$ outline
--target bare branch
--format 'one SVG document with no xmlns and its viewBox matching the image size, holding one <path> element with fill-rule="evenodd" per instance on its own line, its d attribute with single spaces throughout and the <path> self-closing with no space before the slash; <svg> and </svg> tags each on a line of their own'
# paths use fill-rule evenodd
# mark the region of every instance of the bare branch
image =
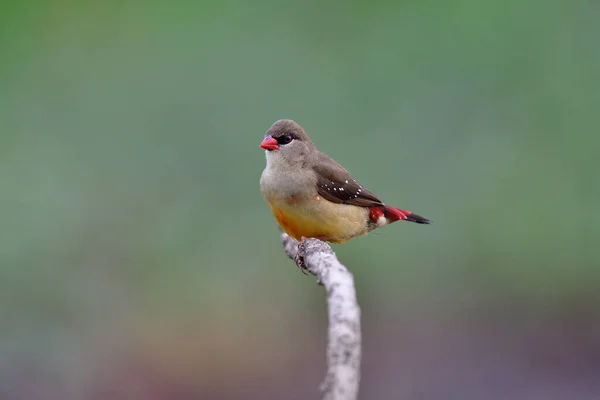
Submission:
<svg viewBox="0 0 600 400">
<path fill-rule="evenodd" d="M 327 296 L 328 318 L 327 372 L 321 387 L 324 400 L 353 400 L 357 399 L 360 376 L 361 346 L 360 311 L 356 296 L 353 277 L 346 267 L 339 262 L 335 254 L 329 245 L 319 240 L 310 238 L 303 240 L 299 246 L 297 241 L 283 233 L 281 237 L 283 247 L 287 255 L 295 261 L 298 255 L 299 264 L 309 272 L 318 278 L 318 282 L 325 287 Z"/>
</svg>

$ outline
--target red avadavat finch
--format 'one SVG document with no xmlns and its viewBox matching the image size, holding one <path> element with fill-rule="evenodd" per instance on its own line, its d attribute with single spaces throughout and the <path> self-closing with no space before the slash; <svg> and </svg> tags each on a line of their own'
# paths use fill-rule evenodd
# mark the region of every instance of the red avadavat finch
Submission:
<svg viewBox="0 0 600 400">
<path fill-rule="evenodd" d="M 381 200 L 355 180 L 349 174 L 342 166 L 325 154 L 317 150 L 301 126 L 293 120 L 277 120 L 266 133 L 260 147 L 266 150 L 266 167 L 262 173 L 260 181 L 260 190 L 281 228 L 290 236 L 299 241 L 303 238 L 313 238 L 336 243 L 342 243 L 360 235 L 364 235 L 375 229 L 399 220 L 404 220 L 424 224 L 431 224 L 430 220 L 408 211 L 385 205 Z"/>
</svg>

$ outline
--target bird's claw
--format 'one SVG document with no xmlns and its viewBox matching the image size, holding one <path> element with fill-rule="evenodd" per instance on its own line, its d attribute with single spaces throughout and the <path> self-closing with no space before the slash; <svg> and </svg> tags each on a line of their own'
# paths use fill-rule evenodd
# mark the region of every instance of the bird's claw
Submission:
<svg viewBox="0 0 600 400">
<path fill-rule="evenodd" d="M 297 254 L 294 260 L 297 266 L 303 274 L 307 275 L 307 269 L 304 263 L 304 262 L 303 258 L 298 255 Z"/>
<path fill-rule="evenodd" d="M 294 261 L 298 268 L 301 270 L 303 274 L 308 275 L 306 266 L 303 258 L 300 254 L 300 247 L 303 240 L 304 242 L 305 237 L 301 237 L 301 239 L 298 245 L 296 256 L 295 255 Z"/>
</svg>

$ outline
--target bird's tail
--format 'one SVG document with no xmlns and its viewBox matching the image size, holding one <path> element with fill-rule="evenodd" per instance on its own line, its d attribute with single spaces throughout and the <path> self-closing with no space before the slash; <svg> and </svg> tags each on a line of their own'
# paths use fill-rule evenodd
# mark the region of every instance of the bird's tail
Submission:
<svg viewBox="0 0 600 400">
<path fill-rule="evenodd" d="M 430 224 L 433 222 L 428 219 L 413 213 L 409 211 L 403 210 L 388 206 L 385 206 L 385 216 L 392 222 L 400 220 L 405 220 L 421 224 Z"/>
</svg>

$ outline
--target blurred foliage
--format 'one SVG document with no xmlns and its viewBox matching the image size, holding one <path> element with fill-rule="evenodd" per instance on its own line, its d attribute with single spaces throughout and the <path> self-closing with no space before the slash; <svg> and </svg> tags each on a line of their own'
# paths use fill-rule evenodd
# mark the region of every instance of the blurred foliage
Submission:
<svg viewBox="0 0 600 400">
<path fill-rule="evenodd" d="M 600 90 L 599 3 L 591 1 L 457 1 L 293 2 L 257 1 L 145 2 L 7 1 L 0 7 L 0 221 L 0 399 L 122 398 L 127 399 L 250 398 L 315 398 L 323 361 L 325 312 L 321 289 L 299 274 L 278 245 L 278 230 L 257 188 L 265 157 L 258 145 L 265 130 L 278 118 L 293 118 L 303 125 L 315 143 L 387 202 L 434 219 L 434 226 L 396 224 L 335 248 L 340 259 L 355 272 L 365 323 L 364 398 L 480 398 L 554 398 L 545 390 L 557 381 L 515 342 L 539 345 L 538 353 L 576 372 L 569 359 L 584 359 L 598 371 L 600 359 L 598 300 L 600 216 L 599 158 Z M 571 375 L 555 373 L 563 379 L 556 398 L 598 398 Z M 487 379 L 512 372 L 529 382 L 520 393 L 516 381 Z M 468 380 L 481 371 L 477 384 Z"/>
</svg>

